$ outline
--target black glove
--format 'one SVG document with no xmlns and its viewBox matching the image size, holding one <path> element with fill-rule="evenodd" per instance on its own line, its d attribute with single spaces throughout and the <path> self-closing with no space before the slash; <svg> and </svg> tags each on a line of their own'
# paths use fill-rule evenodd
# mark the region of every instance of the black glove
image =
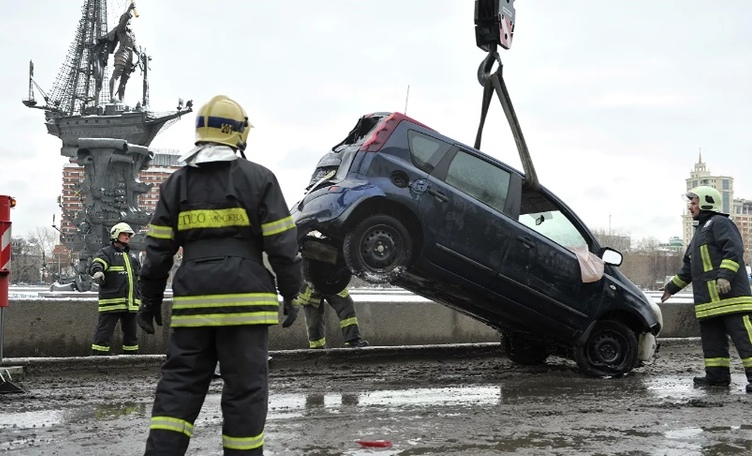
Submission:
<svg viewBox="0 0 752 456">
<path fill-rule="evenodd" d="M 158 326 L 162 326 L 162 314 L 161 310 L 163 297 L 143 297 L 141 305 L 136 316 L 136 320 L 139 327 L 148 334 L 155 334 L 155 329 L 153 324 L 155 321 Z"/>
<path fill-rule="evenodd" d="M 293 298 L 283 298 L 283 313 L 286 317 L 283 322 L 282 325 L 283 328 L 288 328 L 296 321 L 299 310 L 299 307 L 293 304 Z"/>
</svg>

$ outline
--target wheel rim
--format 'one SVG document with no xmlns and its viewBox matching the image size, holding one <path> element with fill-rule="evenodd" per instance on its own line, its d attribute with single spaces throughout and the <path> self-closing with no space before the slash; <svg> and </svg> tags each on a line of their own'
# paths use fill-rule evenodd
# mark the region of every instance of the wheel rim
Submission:
<svg viewBox="0 0 752 456">
<path fill-rule="evenodd" d="M 396 231 L 388 227 L 382 226 L 378 226 L 373 228 L 364 234 L 360 247 L 360 253 L 364 263 L 369 267 L 375 270 L 383 270 L 388 269 L 394 265 L 400 257 L 401 237 Z"/>
<path fill-rule="evenodd" d="M 588 352 L 591 363 L 595 366 L 601 366 L 611 368 L 617 368 L 624 363 L 626 354 L 626 340 L 618 334 L 611 332 L 604 332 L 593 338 L 590 349 Z"/>
</svg>

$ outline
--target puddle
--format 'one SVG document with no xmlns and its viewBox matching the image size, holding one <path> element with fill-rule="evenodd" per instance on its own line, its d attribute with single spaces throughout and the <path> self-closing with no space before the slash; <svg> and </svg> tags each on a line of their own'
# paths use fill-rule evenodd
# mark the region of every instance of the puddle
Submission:
<svg viewBox="0 0 752 456">
<path fill-rule="evenodd" d="M 33 411 L 12 413 L 0 413 L 0 429 L 13 429 L 17 430 L 39 428 L 82 422 L 90 420 L 101 421 L 107 421 L 129 415 L 145 416 L 151 409 L 151 403 L 123 403 L 119 404 L 104 404 L 89 406 L 82 406 L 50 410 Z"/>
<path fill-rule="evenodd" d="M 729 395 L 746 395 L 744 388 L 747 382 L 746 377 L 742 374 L 732 374 L 732 385 L 728 388 L 698 388 L 693 385 L 691 375 L 676 377 L 663 376 L 659 377 L 645 377 L 642 381 L 649 394 L 660 399 L 678 399 L 682 400 L 691 399 L 727 400 Z"/>
<path fill-rule="evenodd" d="M 499 404 L 501 395 L 501 388 L 497 386 L 419 388 L 418 389 L 373 391 L 360 393 L 345 393 L 271 394 L 269 404 L 268 421 L 298 418 L 313 414 L 334 414 L 359 412 L 359 408 L 401 409 L 407 407 L 454 406 L 465 404 L 470 406 Z M 217 424 L 221 422 L 221 416 L 215 416 L 213 411 L 220 411 L 221 394 L 207 394 L 202 412 L 196 422 Z M 378 454 L 384 454 L 382 449 Z"/>
</svg>

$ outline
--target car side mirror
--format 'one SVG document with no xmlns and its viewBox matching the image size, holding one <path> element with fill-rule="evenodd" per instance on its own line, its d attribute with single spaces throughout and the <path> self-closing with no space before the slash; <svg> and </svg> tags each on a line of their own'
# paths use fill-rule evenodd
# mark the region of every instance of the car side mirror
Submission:
<svg viewBox="0 0 752 456">
<path fill-rule="evenodd" d="M 619 252 L 611 248 L 607 247 L 602 249 L 601 257 L 604 263 L 615 266 L 620 266 L 623 261 L 623 255 Z"/>
</svg>

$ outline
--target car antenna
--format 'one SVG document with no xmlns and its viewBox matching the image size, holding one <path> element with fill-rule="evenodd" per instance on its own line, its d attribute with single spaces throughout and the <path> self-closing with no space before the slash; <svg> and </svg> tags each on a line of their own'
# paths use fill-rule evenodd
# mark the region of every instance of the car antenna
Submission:
<svg viewBox="0 0 752 456">
<path fill-rule="evenodd" d="M 405 115 L 407 115 L 407 111 L 409 98 L 410 89 L 410 85 L 408 84 L 407 86 L 405 103 L 404 114 Z"/>
<path fill-rule="evenodd" d="M 475 21 L 476 45 L 488 54 L 480 64 L 477 74 L 479 82 L 484 88 L 480 120 L 474 147 L 480 149 L 483 128 L 492 96 L 495 91 L 502 106 L 516 143 L 525 175 L 524 187 L 536 191 L 540 186 L 532 160 L 504 81 L 502 73 L 503 66 L 497 47 L 507 49 L 511 48 L 515 22 L 514 0 L 475 0 Z M 491 73 L 494 63 L 499 63 L 496 72 Z"/>
</svg>

